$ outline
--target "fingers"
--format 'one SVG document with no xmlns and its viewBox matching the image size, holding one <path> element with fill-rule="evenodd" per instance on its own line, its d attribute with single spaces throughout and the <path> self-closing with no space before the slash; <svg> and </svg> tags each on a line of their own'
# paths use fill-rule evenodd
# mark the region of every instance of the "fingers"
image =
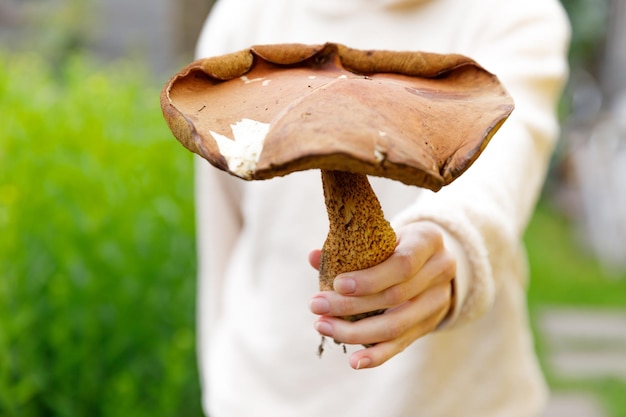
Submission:
<svg viewBox="0 0 626 417">
<path fill-rule="evenodd" d="M 331 291 L 319 293 L 312 298 L 309 309 L 315 314 L 335 316 L 348 316 L 376 310 L 392 308 L 410 300 L 418 295 L 431 286 L 450 282 L 454 277 L 456 270 L 454 259 L 447 251 L 441 251 L 436 254 L 413 276 L 397 284 L 391 286 L 378 293 L 360 296 L 352 295 L 344 295 L 340 293 Z M 358 287 L 361 283 L 359 275 L 354 285 Z M 384 276 L 378 280 L 384 281 Z"/>
<path fill-rule="evenodd" d="M 334 290 L 340 294 L 358 296 L 380 293 L 384 290 L 396 285 L 401 284 L 414 276 L 429 260 L 433 255 L 443 249 L 443 241 L 441 233 L 437 227 L 427 222 L 422 222 L 407 226 L 398 232 L 398 244 L 395 251 L 389 259 L 378 265 L 364 270 L 341 274 L 334 280 Z M 393 291 L 403 291 L 402 287 Z"/>
<path fill-rule="evenodd" d="M 315 269 L 319 270 L 320 265 L 321 251 L 322 250 L 317 249 L 310 252 L 308 258 L 310 265 Z"/>
<path fill-rule="evenodd" d="M 374 346 L 355 352 L 350 359 L 350 363 L 353 368 L 358 369 L 379 366 L 403 350 L 417 339 L 434 330 L 448 312 L 451 300 L 451 285 L 447 282 L 431 288 L 417 297 L 395 308 L 387 310 L 384 314 L 372 317 L 356 322 L 349 322 L 338 318 L 325 316 L 319 318 L 315 324 L 315 328 L 323 335 L 331 337 L 338 342 L 350 344 L 361 344 L 365 345 L 374 344 Z"/>
<path fill-rule="evenodd" d="M 403 350 L 417 339 L 434 330 L 450 310 L 452 299 L 452 281 L 456 273 L 455 257 L 444 247 L 441 229 L 436 225 L 426 222 L 418 222 L 404 227 L 398 233 L 398 245 L 390 258 L 380 264 L 368 269 L 340 274 L 334 281 L 334 291 L 321 292 L 312 297 L 309 310 L 320 316 L 314 324 L 319 333 L 342 343 L 372 346 L 354 353 L 350 359 L 351 366 L 356 369 L 378 366 Z M 386 310 L 384 314 L 370 317 L 354 322 L 343 320 L 342 316 L 351 316 L 377 310 Z M 320 251 L 313 251 L 309 256 L 309 261 L 313 267 L 319 267 Z"/>
</svg>

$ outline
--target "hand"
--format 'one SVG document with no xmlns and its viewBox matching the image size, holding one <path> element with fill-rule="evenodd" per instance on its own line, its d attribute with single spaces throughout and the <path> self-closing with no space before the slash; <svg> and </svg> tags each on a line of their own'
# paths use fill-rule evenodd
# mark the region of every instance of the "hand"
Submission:
<svg viewBox="0 0 626 417">
<path fill-rule="evenodd" d="M 354 370 L 379 366 L 403 350 L 416 340 L 434 330 L 447 314 L 452 304 L 452 281 L 456 273 L 456 263 L 454 257 L 444 248 L 442 234 L 438 226 L 429 222 L 417 222 L 407 225 L 397 232 L 398 244 L 392 256 L 382 263 L 368 269 L 341 274 L 334 279 L 334 291 L 321 292 L 313 296 L 310 306 L 311 311 L 321 316 L 315 322 L 316 331 L 341 343 L 351 344 L 374 345 L 353 353 L 350 358 L 350 364 Z M 387 308 L 384 314 L 351 323 L 338 317 L 372 311 Z M 319 269 L 320 250 L 315 250 L 309 256 L 309 261 L 314 268 Z"/>
</svg>

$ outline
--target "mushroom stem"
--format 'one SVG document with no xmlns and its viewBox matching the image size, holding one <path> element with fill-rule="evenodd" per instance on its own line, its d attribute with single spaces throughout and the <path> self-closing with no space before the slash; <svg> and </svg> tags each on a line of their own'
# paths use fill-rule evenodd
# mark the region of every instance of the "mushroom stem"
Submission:
<svg viewBox="0 0 626 417">
<path fill-rule="evenodd" d="M 396 245 L 396 235 L 390 224 L 385 218 L 378 199 L 372 189 L 366 175 L 338 171 L 322 170 L 322 179 L 325 201 L 329 219 L 329 233 L 322 249 L 319 273 L 320 290 L 333 290 L 333 282 L 336 276 L 342 273 L 365 269 L 376 265 L 384 261 L 394 252 Z M 342 318 L 351 321 L 355 321 L 385 312 L 383 309 Z"/>
</svg>

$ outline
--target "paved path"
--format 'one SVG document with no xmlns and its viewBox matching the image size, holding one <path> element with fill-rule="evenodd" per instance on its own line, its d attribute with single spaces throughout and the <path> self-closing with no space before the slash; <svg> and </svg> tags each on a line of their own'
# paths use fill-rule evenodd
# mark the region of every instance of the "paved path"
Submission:
<svg viewBox="0 0 626 417">
<path fill-rule="evenodd" d="M 581 381 L 609 377 L 626 380 L 626 310 L 615 310 L 593 309 L 585 310 L 559 307 L 540 310 L 538 328 L 546 345 L 547 353 L 546 359 L 549 370 L 563 380 Z M 549 407 L 544 416 L 549 417 L 611 417 L 603 408 L 602 404 L 591 393 L 581 392 L 555 392 Z"/>
<path fill-rule="evenodd" d="M 547 408 L 542 417 L 610 417 L 605 412 L 602 406 L 596 398 L 588 393 L 580 392 L 570 392 L 568 393 L 554 393 L 552 398 Z"/>
</svg>

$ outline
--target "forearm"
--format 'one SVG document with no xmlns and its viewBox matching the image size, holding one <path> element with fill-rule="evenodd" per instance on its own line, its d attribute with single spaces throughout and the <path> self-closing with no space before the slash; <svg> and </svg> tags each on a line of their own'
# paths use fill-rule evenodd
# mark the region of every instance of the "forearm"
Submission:
<svg viewBox="0 0 626 417">
<path fill-rule="evenodd" d="M 474 58 L 499 77 L 515 100 L 516 108 L 473 166 L 452 184 L 435 193 L 426 192 L 421 199 L 394 219 L 394 228 L 423 219 L 436 223 L 444 230 L 450 250 L 456 255 L 459 268 L 455 282 L 455 309 L 446 321 L 445 326 L 451 326 L 476 318 L 488 310 L 493 302 L 499 280 L 523 276 L 520 253 L 524 231 L 533 211 L 544 181 L 550 158 L 558 136 L 558 122 L 556 116 L 556 106 L 567 72 L 566 62 L 567 30 L 563 21 L 553 14 L 547 14 L 545 19 L 539 16 L 532 23 L 513 30 L 507 25 L 480 36 L 491 36 L 479 43 L 485 47 L 476 49 Z"/>
</svg>

